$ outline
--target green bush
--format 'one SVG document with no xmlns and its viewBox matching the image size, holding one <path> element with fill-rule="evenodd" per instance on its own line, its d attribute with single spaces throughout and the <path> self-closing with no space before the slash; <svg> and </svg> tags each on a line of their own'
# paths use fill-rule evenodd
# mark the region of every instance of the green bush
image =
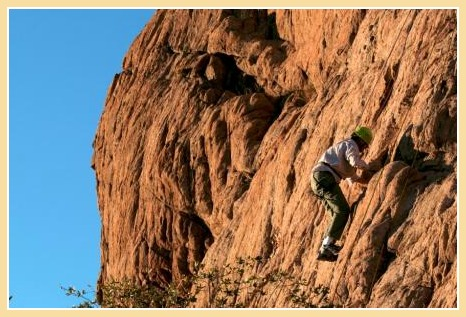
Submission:
<svg viewBox="0 0 466 317">
<path fill-rule="evenodd" d="M 185 277 L 179 281 L 171 283 L 163 288 L 152 285 L 140 286 L 128 280 L 108 282 L 101 287 L 103 302 L 98 303 L 96 299 L 91 299 L 87 297 L 91 291 L 79 291 L 72 287 L 62 288 L 68 296 L 75 296 L 83 300 L 85 300 L 75 308 L 91 308 L 99 306 L 113 308 L 184 308 L 192 306 L 202 292 L 207 307 L 226 308 L 258 307 L 259 301 L 267 307 L 274 306 L 274 302 L 282 293 L 286 291 L 286 306 L 291 307 L 333 307 L 328 298 L 328 288 L 323 286 L 309 289 L 309 281 L 296 278 L 284 271 L 276 270 L 264 275 L 251 274 L 256 266 L 262 263 L 262 257 L 238 258 L 234 264 L 227 264 L 220 268 L 205 270 L 204 266 L 197 266 L 194 274 Z M 312 298 L 317 299 L 317 304 L 312 302 Z"/>
</svg>

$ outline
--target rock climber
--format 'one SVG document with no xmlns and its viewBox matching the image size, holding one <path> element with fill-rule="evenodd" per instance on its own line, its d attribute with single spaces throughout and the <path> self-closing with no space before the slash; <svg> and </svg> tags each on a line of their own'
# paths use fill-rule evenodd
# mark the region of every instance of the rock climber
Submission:
<svg viewBox="0 0 466 317">
<path fill-rule="evenodd" d="M 311 185 L 311 189 L 323 203 L 327 212 L 331 215 L 331 221 L 319 251 L 317 259 L 325 261 L 336 261 L 338 254 L 342 247 L 335 243 L 340 239 L 349 217 L 350 211 L 350 207 L 339 185 L 342 179 L 347 179 L 350 183 L 355 182 L 363 183 L 367 180 L 356 173 L 358 169 L 369 171 L 370 167 L 361 157 L 362 153 L 366 150 L 373 139 L 373 134 L 370 128 L 362 126 L 358 126 L 354 131 L 350 137 L 332 146 L 326 150 L 312 170 Z"/>
</svg>

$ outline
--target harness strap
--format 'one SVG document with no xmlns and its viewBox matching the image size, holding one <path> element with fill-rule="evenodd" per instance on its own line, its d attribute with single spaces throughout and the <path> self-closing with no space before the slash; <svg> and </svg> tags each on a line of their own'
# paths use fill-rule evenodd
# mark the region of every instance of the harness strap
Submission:
<svg viewBox="0 0 466 317">
<path fill-rule="evenodd" d="M 325 162 L 319 162 L 322 164 L 328 167 L 341 179 L 343 179 L 343 177 L 329 164 Z"/>
</svg>

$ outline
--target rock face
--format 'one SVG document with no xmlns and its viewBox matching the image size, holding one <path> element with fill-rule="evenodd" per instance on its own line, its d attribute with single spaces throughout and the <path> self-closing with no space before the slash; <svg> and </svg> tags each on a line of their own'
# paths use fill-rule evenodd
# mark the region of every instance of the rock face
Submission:
<svg viewBox="0 0 466 317">
<path fill-rule="evenodd" d="M 193 271 L 195 262 L 201 262 L 207 267 L 217 267 L 246 256 L 263 256 L 265 264 L 255 269 L 262 273 L 281 269 L 310 281 L 312 286 L 327 285 L 335 305 L 346 307 L 457 307 L 457 58 L 456 54 L 457 20 L 454 10 L 159 10 L 131 46 L 123 61 L 123 71 L 116 75 L 110 88 L 94 142 L 93 167 L 96 173 L 98 201 L 102 222 L 100 287 L 109 281 L 128 278 L 142 285 L 149 283 L 164 284 Z M 341 241 L 344 245 L 337 262 L 318 262 L 316 255 L 328 223 L 324 209 L 310 190 L 310 171 L 324 150 L 332 144 L 348 136 L 357 125 L 367 125 L 375 131 L 375 139 L 364 159 L 380 167 L 365 189 L 342 182 L 342 189 L 355 210 Z M 292 304 L 278 291 L 275 298 L 256 301 L 256 307 L 288 307 Z M 194 306 L 205 307 L 206 301 L 200 296 Z"/>
</svg>

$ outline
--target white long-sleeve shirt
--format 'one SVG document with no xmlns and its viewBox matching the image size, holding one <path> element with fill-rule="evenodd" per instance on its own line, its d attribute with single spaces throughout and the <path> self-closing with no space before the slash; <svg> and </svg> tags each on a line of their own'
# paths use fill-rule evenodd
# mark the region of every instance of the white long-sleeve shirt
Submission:
<svg viewBox="0 0 466 317">
<path fill-rule="evenodd" d="M 328 171 L 332 173 L 338 184 L 342 179 L 349 178 L 353 178 L 356 174 L 356 169 L 368 169 L 368 165 L 365 161 L 361 159 L 361 154 L 356 142 L 351 139 L 346 139 L 327 149 L 321 157 L 316 165 L 311 172 L 320 171 Z"/>
</svg>

